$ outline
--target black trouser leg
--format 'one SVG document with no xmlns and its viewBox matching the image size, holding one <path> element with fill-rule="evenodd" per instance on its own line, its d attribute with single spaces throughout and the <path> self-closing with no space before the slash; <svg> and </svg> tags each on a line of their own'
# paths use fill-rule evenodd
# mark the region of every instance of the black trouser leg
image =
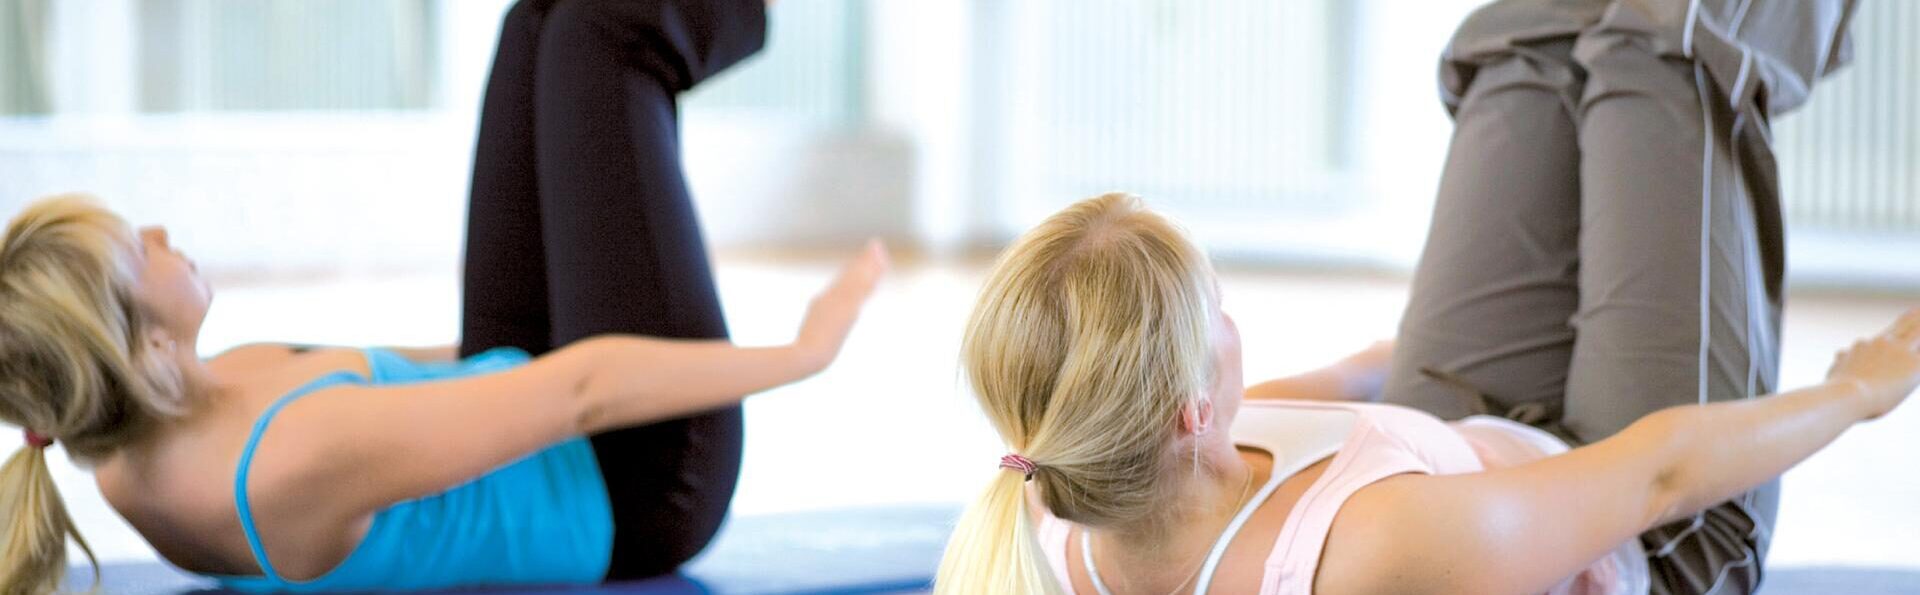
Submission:
<svg viewBox="0 0 1920 595">
<path fill-rule="evenodd" d="M 473 225 L 505 218 L 516 231 L 532 221 L 538 246 L 502 245 L 498 259 L 540 264 L 541 300 L 522 295 L 524 308 L 544 307 L 546 345 L 558 346 L 593 335 L 615 333 L 684 338 L 725 338 L 726 332 L 697 220 L 680 168 L 675 94 L 759 48 L 765 28 L 759 2 L 565 0 L 517 5 L 505 25 L 512 32 L 531 20 L 531 36 L 503 35 L 483 117 L 483 137 L 492 121 L 508 122 L 493 129 L 517 135 L 505 140 L 482 138 L 477 167 L 490 162 L 487 151 L 523 151 L 506 171 L 536 163 L 531 178 L 511 175 L 512 184 L 475 185 Z M 591 437 L 613 502 L 616 531 L 610 580 L 668 573 L 702 549 L 718 529 L 738 479 L 743 423 L 737 406 L 690 417 L 599 434 Z M 483 232 L 469 239 L 469 281 L 488 272 L 474 270 Z M 483 191 L 510 190 L 516 196 L 482 195 Z M 531 102 L 494 104 L 496 96 Z"/>
<path fill-rule="evenodd" d="M 519 3 L 506 16 L 483 103 L 472 176 L 463 272 L 461 356 L 466 357 L 494 347 L 511 346 L 536 354 L 544 353 L 552 343 L 547 301 L 546 268 L 537 191 L 533 101 L 534 50 L 541 22 L 533 4 Z"/>
</svg>

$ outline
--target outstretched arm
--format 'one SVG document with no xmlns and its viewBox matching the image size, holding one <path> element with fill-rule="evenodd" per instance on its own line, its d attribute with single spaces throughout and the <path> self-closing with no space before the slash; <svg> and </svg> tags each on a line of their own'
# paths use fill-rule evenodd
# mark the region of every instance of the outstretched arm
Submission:
<svg viewBox="0 0 1920 595">
<path fill-rule="evenodd" d="M 326 399 L 303 399 L 299 423 L 329 430 L 315 433 L 311 447 L 324 454 L 316 471 L 356 485 L 357 509 L 369 511 L 444 490 L 566 438 L 679 417 L 734 403 L 753 393 L 799 380 L 818 372 L 835 359 L 860 310 L 887 266 L 885 251 L 876 242 L 843 269 L 831 285 L 814 299 L 795 342 L 773 347 L 739 347 L 720 340 L 669 340 L 630 336 L 602 336 L 579 341 L 519 367 L 498 373 L 439 382 L 395 386 L 334 388 Z"/>
<path fill-rule="evenodd" d="M 1824 384 L 1758 399 L 1671 408 L 1652 413 L 1610 438 L 1540 461 L 1488 472 L 1446 476 L 1407 475 L 1384 480 L 1355 494 L 1336 520 L 1320 578 L 1323 593 L 1540 593 L 1652 526 L 1695 513 L 1776 477 L 1821 449 L 1854 423 L 1882 416 L 1907 398 L 1920 382 L 1920 308 L 1903 316 L 1891 329 L 1842 353 Z"/>
<path fill-rule="evenodd" d="M 251 343 L 231 348 L 208 360 L 210 366 L 221 369 L 244 371 L 264 365 L 271 365 L 283 361 L 288 354 L 297 354 L 315 350 L 335 348 L 330 346 L 289 343 Z M 409 347 L 390 346 L 379 348 L 391 352 L 417 363 L 453 362 L 458 359 L 457 346 L 452 345 Z"/>
<path fill-rule="evenodd" d="M 449 344 L 447 345 L 423 346 L 406 347 L 396 346 L 383 347 L 383 349 L 397 354 L 411 361 L 418 363 L 433 363 L 452 362 L 459 359 L 457 345 Z"/>
<path fill-rule="evenodd" d="M 1394 345 L 1392 341 L 1378 341 L 1362 350 L 1324 367 L 1296 375 L 1266 381 L 1247 387 L 1244 394 L 1247 399 L 1280 399 L 1346 401 L 1378 401 L 1386 377 Z"/>
</svg>

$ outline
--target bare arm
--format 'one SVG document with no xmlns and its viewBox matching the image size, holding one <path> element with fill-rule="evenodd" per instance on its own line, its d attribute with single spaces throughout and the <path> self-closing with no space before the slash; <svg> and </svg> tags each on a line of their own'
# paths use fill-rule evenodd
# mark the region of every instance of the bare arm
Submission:
<svg viewBox="0 0 1920 595">
<path fill-rule="evenodd" d="M 611 336 L 588 340 L 576 355 L 580 372 L 568 374 L 578 378 L 576 434 L 588 434 L 679 417 L 737 402 L 748 395 L 796 381 L 819 372 L 832 360 L 832 354 L 799 343 L 772 347 L 738 347 L 724 341 L 679 341 Z"/>
<path fill-rule="evenodd" d="M 1541 593 L 1652 526 L 1694 514 L 1775 477 L 1825 446 L 1852 424 L 1884 414 L 1906 398 L 1920 382 L 1920 310 L 1914 310 L 1887 332 L 1844 353 L 1825 384 L 1753 400 L 1671 408 L 1649 415 L 1614 436 L 1559 456 L 1505 469 L 1451 476 L 1408 475 L 1384 480 L 1357 493 L 1336 519 L 1319 580 L 1323 593 Z"/>
<path fill-rule="evenodd" d="M 382 349 L 398 354 L 404 358 L 417 363 L 441 363 L 457 361 L 459 358 L 457 345 L 447 345 L 412 347 L 386 347 Z"/>
<path fill-rule="evenodd" d="M 1244 396 L 1249 399 L 1285 399 L 1341 401 L 1377 401 L 1386 375 L 1393 347 L 1392 341 L 1381 341 L 1327 366 L 1296 375 L 1265 381 L 1246 388 Z"/>
<path fill-rule="evenodd" d="M 332 349 L 325 346 L 291 343 L 252 343 L 231 348 L 210 359 L 208 364 L 218 368 L 239 369 L 243 370 L 261 365 L 270 365 L 283 359 L 290 353 L 296 354 L 319 349 Z M 456 345 L 413 347 L 380 347 L 417 363 L 428 363 L 451 362 L 459 359 Z"/>
<path fill-rule="evenodd" d="M 325 399 L 305 399 L 289 408 L 300 407 L 300 423 L 313 431 L 286 434 L 311 436 L 308 446 L 318 454 L 314 482 L 340 481 L 353 484 L 354 510 L 374 511 L 396 502 L 439 492 L 564 439 L 605 430 L 674 418 L 738 402 L 749 394 L 799 380 L 820 371 L 836 357 L 860 309 L 885 267 L 885 251 L 875 244 L 845 268 L 830 287 L 814 299 L 798 338 L 792 344 L 770 347 L 740 347 L 716 340 L 670 340 L 628 336 L 602 336 L 580 341 L 518 367 L 495 374 L 411 385 L 334 388 Z"/>
</svg>

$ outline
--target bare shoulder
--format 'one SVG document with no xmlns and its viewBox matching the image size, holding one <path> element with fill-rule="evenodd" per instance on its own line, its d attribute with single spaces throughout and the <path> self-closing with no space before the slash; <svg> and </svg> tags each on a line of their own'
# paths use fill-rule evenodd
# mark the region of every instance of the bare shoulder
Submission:
<svg viewBox="0 0 1920 595">
<path fill-rule="evenodd" d="M 255 343 L 232 348 L 207 361 L 208 369 L 216 376 L 240 383 L 262 385 L 275 390 L 285 390 L 288 381 L 304 381 L 337 371 L 348 371 L 364 375 L 370 372 L 365 352 L 359 349 L 332 347 L 323 348 L 303 345 L 275 343 Z"/>
<path fill-rule="evenodd" d="M 254 454 L 252 490 L 284 485 L 288 502 L 325 496 L 330 500 L 299 504 L 326 509 L 336 516 L 372 513 L 392 504 L 441 492 L 579 433 L 581 414 L 570 392 L 578 382 L 545 360 L 498 372 L 423 382 L 377 385 L 342 383 L 324 386 L 285 406 L 277 414 Z M 355 490 L 312 489 L 354 482 Z"/>
<path fill-rule="evenodd" d="M 290 345 L 275 343 L 251 343 L 228 349 L 208 360 L 207 365 L 217 373 L 221 372 L 232 373 L 257 369 L 284 362 L 296 355 L 298 351 Z"/>
<path fill-rule="evenodd" d="M 233 502 L 234 483 L 230 465 L 217 464 L 218 456 L 200 456 L 191 460 L 170 460 L 188 451 L 184 447 L 172 453 L 121 454 L 100 463 L 93 469 L 95 482 L 107 504 L 124 519 L 168 562 L 190 571 L 223 574 L 248 574 L 255 569 Z"/>
<path fill-rule="evenodd" d="M 258 571 L 239 519 L 239 496 L 243 489 L 254 526 L 278 571 L 291 578 L 313 578 L 340 561 L 360 539 L 368 517 L 362 505 L 334 487 L 359 475 L 339 452 L 352 433 L 339 424 L 349 410 L 366 406 L 352 402 L 367 389 L 353 383 L 321 388 L 288 403 L 274 415 L 249 454 L 245 447 L 254 436 L 252 430 L 259 415 L 238 415 L 201 448 L 199 456 L 208 472 L 182 470 L 172 475 L 178 479 L 200 475 L 208 487 L 200 489 L 206 501 L 175 512 L 218 546 L 219 560 L 252 574 Z M 270 381 L 251 402 L 255 408 L 285 392 Z M 243 464 L 247 470 L 243 485 L 240 473 Z"/>
<path fill-rule="evenodd" d="M 1359 490 L 1342 505 L 1332 524 L 1314 582 L 1314 592 L 1323 595 L 1359 595 L 1379 593 L 1410 594 L 1428 592 L 1432 584 L 1418 569 L 1417 544 L 1428 542 L 1406 533 L 1413 528 L 1399 521 L 1401 514 L 1416 504 L 1419 485 L 1426 475 L 1405 474 L 1384 479 Z"/>
</svg>

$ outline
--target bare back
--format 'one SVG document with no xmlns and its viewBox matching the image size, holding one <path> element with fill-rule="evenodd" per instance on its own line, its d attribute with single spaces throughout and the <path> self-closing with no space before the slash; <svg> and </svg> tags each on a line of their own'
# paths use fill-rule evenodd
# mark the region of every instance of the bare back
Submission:
<svg viewBox="0 0 1920 595">
<path fill-rule="evenodd" d="M 205 574 L 260 575 L 236 513 L 233 486 L 239 458 L 255 422 L 274 401 L 308 383 L 333 372 L 370 373 L 364 354 L 352 349 L 299 350 L 282 345 L 253 345 L 235 349 L 208 362 L 224 389 L 200 405 L 191 416 L 160 427 L 153 436 L 121 450 L 97 466 L 94 477 L 104 497 L 166 560 L 184 569 Z M 306 437 L 330 430 L 313 422 L 324 417 L 301 415 L 303 408 L 326 407 L 318 400 L 290 407 L 276 418 L 255 457 L 249 487 L 253 510 L 274 563 L 283 574 L 297 579 L 317 576 L 340 563 L 363 536 L 372 516 L 324 501 L 335 491 L 302 483 L 303 468 L 317 456 Z"/>
<path fill-rule="evenodd" d="M 1275 492 L 1258 507 L 1229 545 L 1212 579 L 1212 587 L 1220 593 L 1258 593 L 1264 578 L 1265 565 L 1288 518 L 1306 491 L 1318 481 L 1326 470 L 1331 459 L 1324 459 L 1283 480 Z M 1074 593 L 1093 593 L 1097 592 L 1078 556 L 1084 534 L 1075 530 L 1069 534 L 1066 544 L 1069 562 L 1065 567 Z M 1242 447 L 1241 455 L 1256 472 L 1255 483 L 1266 481 L 1272 472 L 1273 457 L 1263 451 Z"/>
</svg>

